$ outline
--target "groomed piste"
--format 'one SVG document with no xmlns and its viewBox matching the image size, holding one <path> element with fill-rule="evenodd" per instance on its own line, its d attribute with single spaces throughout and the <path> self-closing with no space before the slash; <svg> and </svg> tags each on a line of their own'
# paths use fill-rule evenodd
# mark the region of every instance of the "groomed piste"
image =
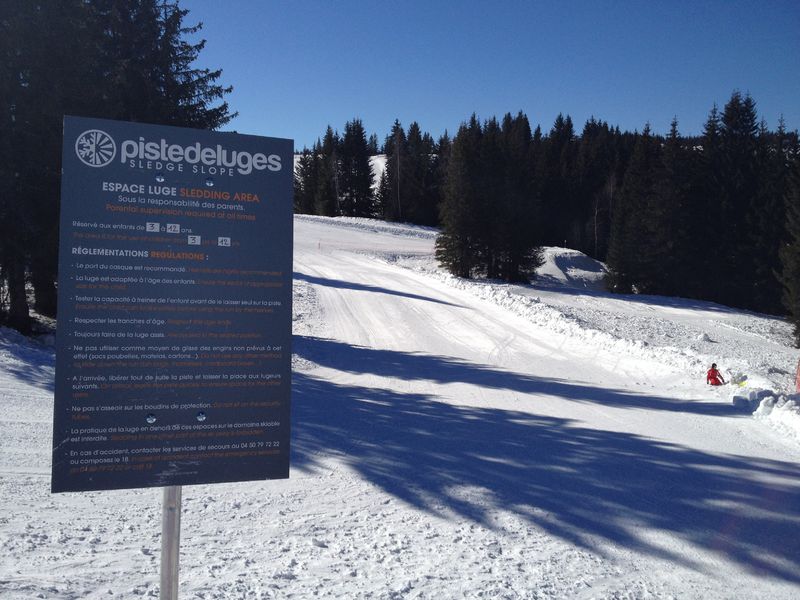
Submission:
<svg viewBox="0 0 800 600">
<path fill-rule="evenodd" d="M 787 322 L 779 318 L 681 298 L 611 295 L 602 286 L 603 266 L 575 251 L 549 247 L 538 279 L 531 286 L 457 279 L 439 269 L 432 254 L 436 230 L 368 220 L 295 217 L 292 470 L 290 480 L 184 487 L 180 596 L 188 598 L 599 598 L 794 599 L 800 592 L 800 433 L 793 381 L 798 357 Z M 160 489 L 51 495 L 49 489 L 54 363 L 52 346 L 0 329 L 0 502 L 0 598 L 157 598 L 161 508 Z M 705 371 L 715 361 L 727 377 L 745 385 L 706 386 Z"/>
</svg>

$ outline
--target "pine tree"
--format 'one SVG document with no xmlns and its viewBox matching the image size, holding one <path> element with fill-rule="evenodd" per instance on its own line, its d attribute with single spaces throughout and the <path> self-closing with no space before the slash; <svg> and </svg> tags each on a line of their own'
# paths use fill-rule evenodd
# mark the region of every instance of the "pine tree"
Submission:
<svg viewBox="0 0 800 600">
<path fill-rule="evenodd" d="M 375 208 L 378 216 L 385 219 L 389 210 L 388 205 L 393 201 L 392 192 L 389 181 L 389 176 L 386 168 L 381 173 L 375 193 Z"/>
<path fill-rule="evenodd" d="M 432 225 L 440 225 L 441 221 L 441 209 L 444 199 L 449 164 L 452 148 L 452 142 L 446 130 L 436 143 L 436 152 L 431 166 L 432 176 L 432 188 L 430 191 L 436 211 Z"/>
<path fill-rule="evenodd" d="M 660 159 L 659 142 L 652 135 L 648 124 L 638 138 L 630 164 L 626 172 L 618 204 L 615 209 L 608 259 L 609 274 L 607 282 L 611 290 L 622 293 L 651 293 L 657 290 L 661 273 L 658 262 L 659 250 L 654 244 L 653 233 L 658 224 L 650 213 L 653 206 L 657 204 L 656 183 L 659 177 Z"/>
<path fill-rule="evenodd" d="M 766 123 L 762 122 L 758 136 L 757 159 L 757 190 L 747 216 L 747 226 L 750 244 L 753 249 L 751 257 L 752 269 L 752 305 L 760 311 L 775 314 L 782 313 L 782 289 L 780 279 L 781 266 L 780 257 L 780 249 L 784 238 L 786 217 L 785 198 L 787 191 L 789 167 L 789 141 L 782 120 L 775 135 L 768 131 Z"/>
<path fill-rule="evenodd" d="M 715 208 L 713 217 L 719 224 L 718 246 L 714 255 L 716 259 L 712 270 L 717 272 L 715 296 L 718 301 L 731 305 L 748 308 L 757 308 L 753 303 L 750 287 L 754 277 L 753 255 L 754 251 L 748 229 L 747 216 L 756 199 L 758 188 L 757 142 L 758 124 L 754 101 L 748 96 L 743 97 L 739 92 L 735 92 L 725 107 L 721 118 L 719 175 L 717 181 L 719 187 L 718 204 Z"/>
<path fill-rule="evenodd" d="M 543 222 L 548 225 L 543 232 L 545 244 L 557 246 L 569 245 L 570 241 L 575 242 L 579 236 L 575 231 L 580 229 L 580 220 L 575 218 L 573 199 L 575 144 L 575 134 L 572 119 L 559 113 L 549 134 L 544 141 L 541 156 L 538 161 L 536 177 Z"/>
<path fill-rule="evenodd" d="M 402 172 L 404 205 L 408 207 L 405 220 L 411 223 L 426 225 L 432 225 L 436 223 L 438 210 L 434 179 L 434 162 L 435 144 L 430 134 L 422 132 L 418 122 L 412 122 L 408 129 L 406 143 L 406 158 Z"/>
<path fill-rule="evenodd" d="M 476 210 L 480 203 L 480 187 L 475 175 L 480 170 L 482 130 L 477 118 L 474 114 L 468 123 L 462 125 L 452 143 L 444 200 L 441 207 L 442 230 L 436 241 L 436 256 L 440 263 L 455 276 L 468 278 L 472 276 L 479 263 L 479 258 L 483 224 Z"/>
<path fill-rule="evenodd" d="M 406 201 L 406 193 L 405 188 L 406 182 L 404 177 L 408 155 L 407 142 L 405 132 L 399 121 L 395 120 L 390 133 L 386 138 L 384 145 L 386 154 L 385 185 L 381 186 L 380 203 L 380 211 L 385 219 L 391 221 L 405 221 L 409 208 Z"/>
<path fill-rule="evenodd" d="M 528 118 L 520 111 L 515 118 L 506 113 L 501 128 L 502 162 L 500 171 L 502 179 L 499 190 L 498 203 L 495 217 L 498 221 L 500 256 L 499 274 L 502 279 L 512 282 L 529 280 L 542 263 L 541 249 L 538 245 L 538 241 L 541 237 L 531 160 L 532 136 Z"/>
<path fill-rule="evenodd" d="M 45 314 L 55 314 L 58 231 L 58 206 L 63 114 L 71 114 L 210 128 L 221 126 L 233 117 L 222 98 L 229 90 L 216 84 L 221 72 L 192 68 L 204 44 L 186 43 L 184 36 L 195 33 L 200 27 L 186 28 L 181 24 L 187 13 L 175 4 L 145 0 L 45 0 L 26 2 L 5 1 L 0 8 L 0 78 L 4 87 L 0 107 L 0 153 L 14 147 L 0 166 L 1 211 L 16 223 L 12 231 L 4 232 L 0 247 L 1 272 L 10 288 L 11 306 L 7 317 L 11 325 L 26 331 L 30 326 L 25 290 L 26 275 L 34 286 L 36 309 Z"/>
<path fill-rule="evenodd" d="M 606 122 L 596 120 L 592 117 L 585 125 L 577 145 L 574 192 L 577 211 L 576 216 L 582 221 L 582 230 L 577 248 L 582 251 L 600 260 L 604 259 L 609 238 L 611 208 L 620 183 L 616 172 L 618 159 L 617 138 Z"/>
<path fill-rule="evenodd" d="M 220 85 L 221 70 L 199 69 L 194 64 L 205 46 L 205 39 L 192 45 L 185 38 L 200 32 L 202 24 L 187 27 L 182 23 L 190 11 L 180 8 L 178 4 L 159 0 L 94 0 L 95 18 L 98 27 L 105 32 L 101 45 L 103 77 L 107 83 L 105 92 L 107 105 L 116 119 L 208 129 L 215 129 L 229 122 L 235 116 L 223 99 L 232 89 Z"/>
<path fill-rule="evenodd" d="M 34 285 L 37 310 L 53 317 L 56 311 L 55 279 L 57 267 L 58 203 L 63 115 L 87 109 L 97 97 L 92 86 L 98 76 L 93 72 L 95 32 L 89 29 L 90 7 L 78 0 L 37 2 L 5 2 L 0 11 L 0 79 L 3 87 L 0 102 L 0 154 L 0 209 L 9 225 L 0 242 L 0 269 L 8 287 L 10 304 L 6 323 L 26 333 L 31 326 L 25 285 L 28 273 Z"/>
<path fill-rule="evenodd" d="M 503 255 L 503 237 L 508 233 L 504 226 L 506 222 L 501 215 L 508 212 L 506 208 L 507 200 L 505 185 L 505 170 L 502 139 L 500 126 L 495 118 L 490 118 L 484 125 L 479 147 L 480 162 L 472 174 L 477 190 L 476 202 L 473 210 L 483 226 L 477 230 L 476 236 L 480 249 L 480 262 L 488 279 L 496 279 L 500 277 L 500 266 Z"/>
<path fill-rule="evenodd" d="M 368 142 L 369 156 L 375 156 L 381 153 L 378 143 L 378 136 L 374 133 L 369 136 Z"/>
<path fill-rule="evenodd" d="M 652 249 L 652 260 L 661 273 L 653 282 L 651 292 L 664 295 L 692 295 L 693 291 L 689 283 L 695 279 L 698 274 L 694 271 L 695 263 L 692 250 L 695 237 L 695 218 L 690 209 L 691 161 L 678 131 L 677 117 L 672 119 L 670 132 L 664 144 L 660 168 L 657 167 L 653 201 L 649 207 L 649 219 L 652 220 L 650 245 Z"/>
<path fill-rule="evenodd" d="M 294 173 L 294 212 L 302 214 L 314 214 L 315 206 L 315 192 L 318 186 L 319 170 L 319 157 L 311 150 L 304 148 L 297 161 Z"/>
<path fill-rule="evenodd" d="M 782 268 L 781 275 L 781 281 L 783 288 L 782 300 L 794 326 L 795 345 L 800 349 L 800 159 L 795 155 L 792 173 L 789 179 L 785 198 L 786 224 L 786 240 L 780 250 L 780 256 Z"/>
<path fill-rule="evenodd" d="M 324 216 L 337 216 L 341 214 L 339 188 L 340 166 L 339 151 L 340 141 L 337 131 L 336 133 L 329 125 L 322 142 L 317 142 L 312 152 L 319 157 L 319 164 L 317 184 L 314 197 L 315 213 Z"/>
<path fill-rule="evenodd" d="M 721 122 L 718 107 L 714 103 L 704 126 L 703 134 L 700 139 L 700 149 L 693 174 L 691 197 L 692 214 L 694 215 L 697 235 L 694 240 L 696 271 L 699 275 L 690 282 L 696 291 L 695 297 L 712 300 L 720 300 L 719 289 L 725 275 L 718 267 L 723 245 L 722 240 L 725 224 L 719 213 L 722 191 L 722 161 Z"/>
<path fill-rule="evenodd" d="M 386 181 L 379 184 L 377 193 L 379 212 L 385 219 L 425 225 L 436 225 L 439 219 L 439 204 L 441 197 L 441 182 L 436 154 L 436 145 L 430 134 L 422 132 L 418 123 L 412 121 L 407 133 L 397 119 L 384 143 L 386 158 L 386 165 L 384 173 Z"/>
<path fill-rule="evenodd" d="M 374 178 L 371 170 L 369 148 L 364 128 L 360 118 L 346 123 L 339 153 L 341 175 L 339 181 L 340 207 L 341 214 L 348 216 L 363 217 L 373 216 L 373 190 Z"/>
</svg>

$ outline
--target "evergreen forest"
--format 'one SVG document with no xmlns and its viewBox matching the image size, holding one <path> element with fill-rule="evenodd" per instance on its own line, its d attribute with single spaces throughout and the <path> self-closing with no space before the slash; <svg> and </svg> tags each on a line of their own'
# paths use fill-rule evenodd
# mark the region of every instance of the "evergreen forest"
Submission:
<svg viewBox="0 0 800 600">
<path fill-rule="evenodd" d="M 676 119 L 665 136 L 654 133 L 646 123 L 641 131 L 627 132 L 593 117 L 578 130 L 569 115 L 558 115 L 550 128 L 534 127 L 523 112 L 482 120 L 472 114 L 451 137 L 447 132 L 437 139 L 413 122 L 406 127 L 396 120 L 384 140 L 368 133 L 358 117 L 346 123 L 341 133 L 330 126 L 313 146 L 296 154 L 294 204 L 296 213 L 376 218 L 442 228 L 435 247 L 438 261 L 454 275 L 524 282 L 533 278 L 544 245 L 574 248 L 608 264 L 608 289 L 623 294 L 659 294 L 706 300 L 792 318 L 800 345 L 800 158 L 797 131 L 787 131 L 781 121 L 774 130 L 759 118 L 754 98 L 735 90 L 723 108 L 711 107 L 701 135 L 682 136 Z M 28 333 L 32 326 L 30 310 L 55 318 L 62 119 L 64 114 L 210 129 L 222 128 L 236 116 L 225 100 L 231 90 L 220 83 L 222 71 L 195 67 L 205 42 L 195 40 L 201 25 L 186 25 L 187 12 L 175 2 L 160 0 L 0 0 L 0 323 Z M 372 168 L 378 160 L 386 162 L 383 169 Z"/>
<path fill-rule="evenodd" d="M 0 0 L 0 279 L 0 322 L 23 332 L 31 331 L 29 288 L 34 309 L 43 316 L 56 316 L 56 294 L 62 126 L 64 114 L 216 130 L 234 117 L 223 97 L 230 91 L 218 83 L 222 71 L 195 68 L 194 63 L 205 44 L 186 41 L 200 28 L 183 24 L 188 11 L 164 0 Z"/>
<path fill-rule="evenodd" d="M 441 227 L 435 248 L 439 262 L 454 275 L 524 282 L 533 279 L 544 245 L 573 248 L 608 264 L 607 288 L 620 294 L 656 294 L 704 300 L 776 315 L 789 314 L 795 323 L 796 342 L 800 344 L 800 162 L 797 132 L 787 131 L 781 120 L 773 131 L 758 115 L 754 98 L 735 90 L 723 108 L 712 106 L 700 136 L 682 136 L 675 118 L 667 136 L 656 135 L 646 123 L 641 132 L 628 132 L 591 117 L 578 132 L 569 116 L 558 115 L 548 132 L 532 125 L 524 113 L 481 121 L 475 114 L 460 126 L 452 140 L 446 133 L 437 140 L 412 122 L 406 131 L 397 120 L 381 146 L 357 118 L 345 124 L 343 136 L 329 127 L 323 137 L 296 157 L 295 212 L 331 216 L 369 217 Z M 370 166 L 370 157 L 381 154 L 386 166 L 377 182 Z"/>
</svg>

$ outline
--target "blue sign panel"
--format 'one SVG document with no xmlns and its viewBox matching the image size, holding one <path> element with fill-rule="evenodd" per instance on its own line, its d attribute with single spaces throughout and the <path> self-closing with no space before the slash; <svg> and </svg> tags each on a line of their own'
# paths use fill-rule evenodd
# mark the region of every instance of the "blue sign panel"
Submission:
<svg viewBox="0 0 800 600">
<path fill-rule="evenodd" d="M 289 140 L 66 116 L 64 123 L 52 484 L 52 492 L 198 484 L 288 477 L 291 358 L 292 215 L 293 142 Z"/>
</svg>

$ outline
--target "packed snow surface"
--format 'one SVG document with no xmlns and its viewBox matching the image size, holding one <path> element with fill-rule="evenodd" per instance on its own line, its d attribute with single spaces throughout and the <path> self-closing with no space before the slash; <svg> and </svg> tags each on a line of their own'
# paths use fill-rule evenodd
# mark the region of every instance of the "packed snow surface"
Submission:
<svg viewBox="0 0 800 600">
<path fill-rule="evenodd" d="M 800 440 L 795 434 L 797 400 L 790 383 L 798 355 L 784 320 L 703 302 L 661 297 L 611 295 L 602 290 L 603 266 L 572 250 L 548 249 L 538 282 L 530 286 L 460 280 L 440 271 L 433 258 L 434 230 L 366 220 L 295 217 L 293 432 L 292 476 L 289 480 L 185 487 L 181 545 L 181 598 L 631 598 L 800 598 Z M 0 329 L 0 499 L 0 598 L 157 598 L 162 491 L 155 489 L 50 495 L 49 486 L 53 375 L 52 348 Z M 707 387 L 704 373 L 712 361 L 742 386 Z"/>
</svg>

